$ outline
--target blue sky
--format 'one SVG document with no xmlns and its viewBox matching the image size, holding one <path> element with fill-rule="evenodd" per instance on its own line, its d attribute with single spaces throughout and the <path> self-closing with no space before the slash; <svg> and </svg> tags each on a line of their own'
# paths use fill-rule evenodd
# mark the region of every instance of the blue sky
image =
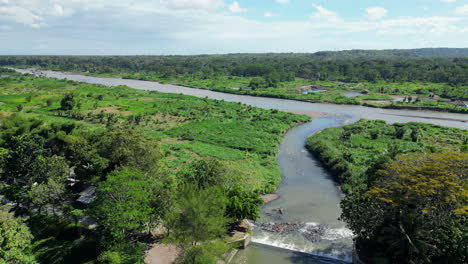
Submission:
<svg viewBox="0 0 468 264">
<path fill-rule="evenodd" d="M 324 50 L 447 47 L 468 47 L 468 0 L 293 0 L 111 0 L 0 0 L 0 54 L 112 55 L 187 54 L 200 54 L 254 52 L 312 52 Z"/>
</svg>

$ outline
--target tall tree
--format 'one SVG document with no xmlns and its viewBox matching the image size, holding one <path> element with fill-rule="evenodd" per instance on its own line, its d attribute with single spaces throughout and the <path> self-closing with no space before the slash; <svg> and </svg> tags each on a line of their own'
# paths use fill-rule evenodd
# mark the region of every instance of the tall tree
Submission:
<svg viewBox="0 0 468 264">
<path fill-rule="evenodd" d="M 31 264 L 35 263 L 34 258 L 29 252 L 31 245 L 31 241 L 33 237 L 23 220 L 19 218 L 15 218 L 13 214 L 8 212 L 4 209 L 0 207 L 0 263 L 17 264 Z"/>
<path fill-rule="evenodd" d="M 100 153 L 103 157 L 107 158 L 110 162 L 111 169 L 118 167 L 132 167 L 137 168 L 144 172 L 154 172 L 157 168 L 158 161 L 161 157 L 161 150 L 157 141 L 149 139 L 144 136 L 143 132 L 132 128 L 127 127 L 125 128 L 115 128 L 104 134 L 99 144 Z"/>
<path fill-rule="evenodd" d="M 113 172 L 107 176 L 107 180 L 99 185 L 98 190 L 98 198 L 93 202 L 92 209 L 92 214 L 110 235 L 116 239 L 124 239 L 130 234 L 140 231 L 147 230 L 157 218 L 157 212 L 154 204 L 158 204 L 155 200 L 160 183 L 154 177 L 148 176 L 135 169 L 124 168 Z"/>
<path fill-rule="evenodd" d="M 173 207 L 166 220 L 166 224 L 171 232 L 170 237 L 173 241 L 183 246 L 192 245 L 217 238 L 226 233 L 227 218 L 224 215 L 226 207 L 226 198 L 221 188 L 217 187 L 213 187 L 204 189 L 200 189 L 195 185 L 185 185 L 180 189 Z"/>
</svg>

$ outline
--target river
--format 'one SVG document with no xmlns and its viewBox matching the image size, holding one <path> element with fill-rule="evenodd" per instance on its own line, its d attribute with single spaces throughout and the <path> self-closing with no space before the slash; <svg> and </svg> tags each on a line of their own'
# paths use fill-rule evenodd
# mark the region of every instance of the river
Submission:
<svg viewBox="0 0 468 264">
<path fill-rule="evenodd" d="M 352 105 L 340 105 L 302 102 L 290 100 L 230 94 L 171 85 L 166 85 L 155 82 L 112 78 L 100 78 L 68 73 L 48 71 L 42 71 L 43 76 L 112 86 L 123 85 L 138 89 L 182 94 L 241 103 L 262 108 L 292 111 L 309 111 L 327 113 L 328 116 L 316 118 L 312 121 L 292 129 L 287 133 L 282 141 L 277 158 L 282 174 L 283 180 L 277 192 L 280 198 L 263 206 L 260 222 L 305 222 L 306 226 L 296 231 L 285 233 L 271 233 L 254 226 L 253 244 L 248 249 L 241 251 L 232 261 L 239 264 L 246 263 L 266 264 L 287 263 L 345 263 L 351 261 L 352 245 L 352 234 L 338 218 L 340 214 L 339 204 L 342 194 L 327 171 L 321 165 L 305 148 L 306 138 L 311 134 L 325 128 L 339 126 L 355 122 L 361 118 L 376 120 L 384 120 L 390 123 L 415 121 L 460 128 L 468 130 L 468 115 L 442 112 L 398 110 L 383 109 Z M 312 242 L 304 235 L 319 227 L 321 231 L 319 237 Z M 276 213 L 278 208 L 283 209 L 283 214 Z M 28 70 L 17 70 L 24 73 L 32 73 Z"/>
</svg>

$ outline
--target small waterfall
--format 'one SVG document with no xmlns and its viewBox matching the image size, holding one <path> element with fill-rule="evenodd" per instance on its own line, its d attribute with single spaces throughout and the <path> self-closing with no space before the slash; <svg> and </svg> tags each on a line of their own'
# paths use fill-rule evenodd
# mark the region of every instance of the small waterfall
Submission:
<svg viewBox="0 0 468 264">
<path fill-rule="evenodd" d="M 252 243 L 297 252 L 339 261 L 339 263 L 347 263 L 352 262 L 352 257 L 353 245 L 352 241 L 353 235 L 352 231 L 345 227 L 337 228 L 329 228 L 318 223 L 310 222 L 308 223 L 262 223 L 252 224 L 254 232 Z M 272 231 L 276 228 L 283 231 L 278 232 Z"/>
</svg>

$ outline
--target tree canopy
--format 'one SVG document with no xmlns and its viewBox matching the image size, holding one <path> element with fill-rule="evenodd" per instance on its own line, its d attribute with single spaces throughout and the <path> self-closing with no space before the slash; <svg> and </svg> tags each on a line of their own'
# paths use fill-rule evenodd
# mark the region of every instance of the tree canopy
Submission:
<svg viewBox="0 0 468 264">
<path fill-rule="evenodd" d="M 17 264 L 32 264 L 36 263 L 33 256 L 28 253 L 31 247 L 32 236 L 26 224 L 19 218 L 15 218 L 13 214 L 8 212 L 4 209 L 0 207 L 0 263 Z"/>
</svg>

